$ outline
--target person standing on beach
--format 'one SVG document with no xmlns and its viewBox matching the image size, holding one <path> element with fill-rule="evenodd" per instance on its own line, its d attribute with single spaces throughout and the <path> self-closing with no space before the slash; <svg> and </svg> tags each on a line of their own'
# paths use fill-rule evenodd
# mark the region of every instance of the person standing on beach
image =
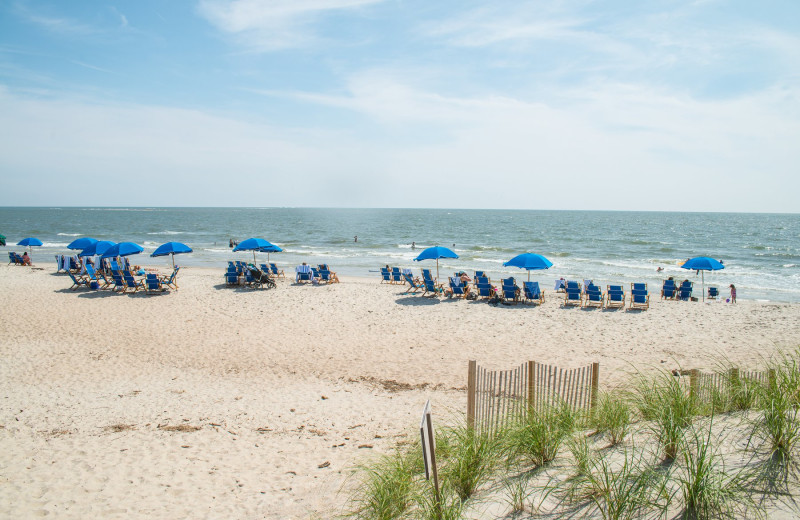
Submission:
<svg viewBox="0 0 800 520">
<path fill-rule="evenodd" d="M 732 303 L 736 303 L 736 289 L 734 284 L 730 284 L 730 302 Z"/>
</svg>

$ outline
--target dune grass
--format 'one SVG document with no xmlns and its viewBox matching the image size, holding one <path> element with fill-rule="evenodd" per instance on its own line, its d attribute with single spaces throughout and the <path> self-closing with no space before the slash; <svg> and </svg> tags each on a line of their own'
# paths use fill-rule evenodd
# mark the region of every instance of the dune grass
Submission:
<svg viewBox="0 0 800 520">
<path fill-rule="evenodd" d="M 607 434 L 613 447 L 623 441 L 629 432 L 632 420 L 631 409 L 630 403 L 627 399 L 620 395 L 608 393 L 604 393 L 599 396 L 597 408 L 591 416 L 590 424 L 598 434 Z"/>
<path fill-rule="evenodd" d="M 686 390 L 682 385 L 679 379 L 668 372 L 661 372 L 652 378 L 640 377 L 636 385 L 633 397 L 637 407 L 643 419 L 649 422 L 649 428 L 661 447 L 664 460 L 674 460 L 679 451 L 684 430 L 690 425 L 701 410 L 698 404 L 696 396 Z"/>
</svg>

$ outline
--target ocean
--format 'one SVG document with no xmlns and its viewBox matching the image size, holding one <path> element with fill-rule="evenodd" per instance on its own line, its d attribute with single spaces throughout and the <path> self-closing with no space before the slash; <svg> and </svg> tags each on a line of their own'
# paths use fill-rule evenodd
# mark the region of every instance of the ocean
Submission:
<svg viewBox="0 0 800 520">
<path fill-rule="evenodd" d="M 270 259 L 289 271 L 300 262 L 327 263 L 341 275 L 379 277 L 378 268 L 387 264 L 410 268 L 435 267 L 435 261 L 417 262 L 413 260 L 425 246 L 441 245 L 453 249 L 460 258 L 439 260 L 442 277 L 457 270 L 485 270 L 494 278 L 507 275 L 527 280 L 527 272 L 502 266 L 503 262 L 522 252 L 540 253 L 555 264 L 548 270 L 529 273 L 546 289 L 552 289 L 555 279 L 592 279 L 597 284 L 645 282 L 657 296 L 664 277 L 693 280 L 699 297 L 701 275 L 680 268 L 679 263 L 693 256 L 708 256 L 724 261 L 725 270 L 705 273 L 705 284 L 718 286 L 725 298 L 730 283 L 736 284 L 738 299 L 790 302 L 800 302 L 800 214 L 690 213 L 591 211 L 401 209 L 247 208 L 29 208 L 0 207 L 0 233 L 8 238 L 7 250 L 22 252 L 23 247 L 12 245 L 28 236 L 38 237 L 45 245 L 33 249 L 34 263 L 54 262 L 54 254 L 68 253 L 67 244 L 77 237 L 89 236 L 102 240 L 135 242 L 145 247 L 144 256 L 166 241 L 181 241 L 194 249 L 193 253 L 175 257 L 178 265 L 224 268 L 229 259 L 253 260 L 252 252 L 232 252 L 228 241 L 260 236 L 284 248 L 284 253 L 270 254 Z M 136 263 L 170 266 L 168 258 L 143 258 Z M 268 255 L 259 253 L 259 261 L 265 261 Z"/>
</svg>

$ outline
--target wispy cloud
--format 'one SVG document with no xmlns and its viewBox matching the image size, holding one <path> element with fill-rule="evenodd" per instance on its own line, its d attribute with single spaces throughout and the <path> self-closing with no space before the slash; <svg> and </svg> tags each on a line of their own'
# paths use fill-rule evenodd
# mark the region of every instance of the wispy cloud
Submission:
<svg viewBox="0 0 800 520">
<path fill-rule="evenodd" d="M 351 10 L 383 2 L 383 0 L 201 0 L 198 6 L 199 13 L 211 23 L 223 32 L 235 35 L 238 42 L 255 51 L 268 51 L 305 46 L 317 40 L 313 26 L 323 14 L 339 11 Z"/>
<path fill-rule="evenodd" d="M 116 74 L 114 71 L 104 68 L 76 60 L 71 60 L 70 62 L 76 65 L 89 69 L 101 72 L 112 74 Z"/>
</svg>

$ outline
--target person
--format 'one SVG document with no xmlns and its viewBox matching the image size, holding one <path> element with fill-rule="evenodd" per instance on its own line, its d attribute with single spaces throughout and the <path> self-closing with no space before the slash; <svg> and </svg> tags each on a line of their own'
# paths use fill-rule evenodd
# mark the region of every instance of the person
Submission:
<svg viewBox="0 0 800 520">
<path fill-rule="evenodd" d="M 415 250 L 415 242 L 412 241 L 411 248 L 412 246 L 412 250 Z"/>
<path fill-rule="evenodd" d="M 302 264 L 301 265 L 296 267 L 296 283 L 299 283 L 300 279 L 300 274 L 307 274 L 311 273 L 310 265 L 309 267 L 306 262 L 302 262 Z"/>
<path fill-rule="evenodd" d="M 662 272 L 664 270 L 663 267 L 659 266 L 657 269 L 657 272 Z"/>
<path fill-rule="evenodd" d="M 234 247 L 234 243 L 233 238 L 230 238 L 229 243 L 229 248 L 233 248 Z"/>
<path fill-rule="evenodd" d="M 358 243 L 357 242 L 358 240 L 358 236 L 356 234 L 354 237 L 354 242 Z"/>
<path fill-rule="evenodd" d="M 732 303 L 736 303 L 736 289 L 734 284 L 730 284 L 730 302 Z"/>
<path fill-rule="evenodd" d="M 23 253 L 22 260 L 22 265 L 32 266 L 30 265 L 32 265 L 30 256 L 28 255 L 27 251 Z"/>
</svg>

